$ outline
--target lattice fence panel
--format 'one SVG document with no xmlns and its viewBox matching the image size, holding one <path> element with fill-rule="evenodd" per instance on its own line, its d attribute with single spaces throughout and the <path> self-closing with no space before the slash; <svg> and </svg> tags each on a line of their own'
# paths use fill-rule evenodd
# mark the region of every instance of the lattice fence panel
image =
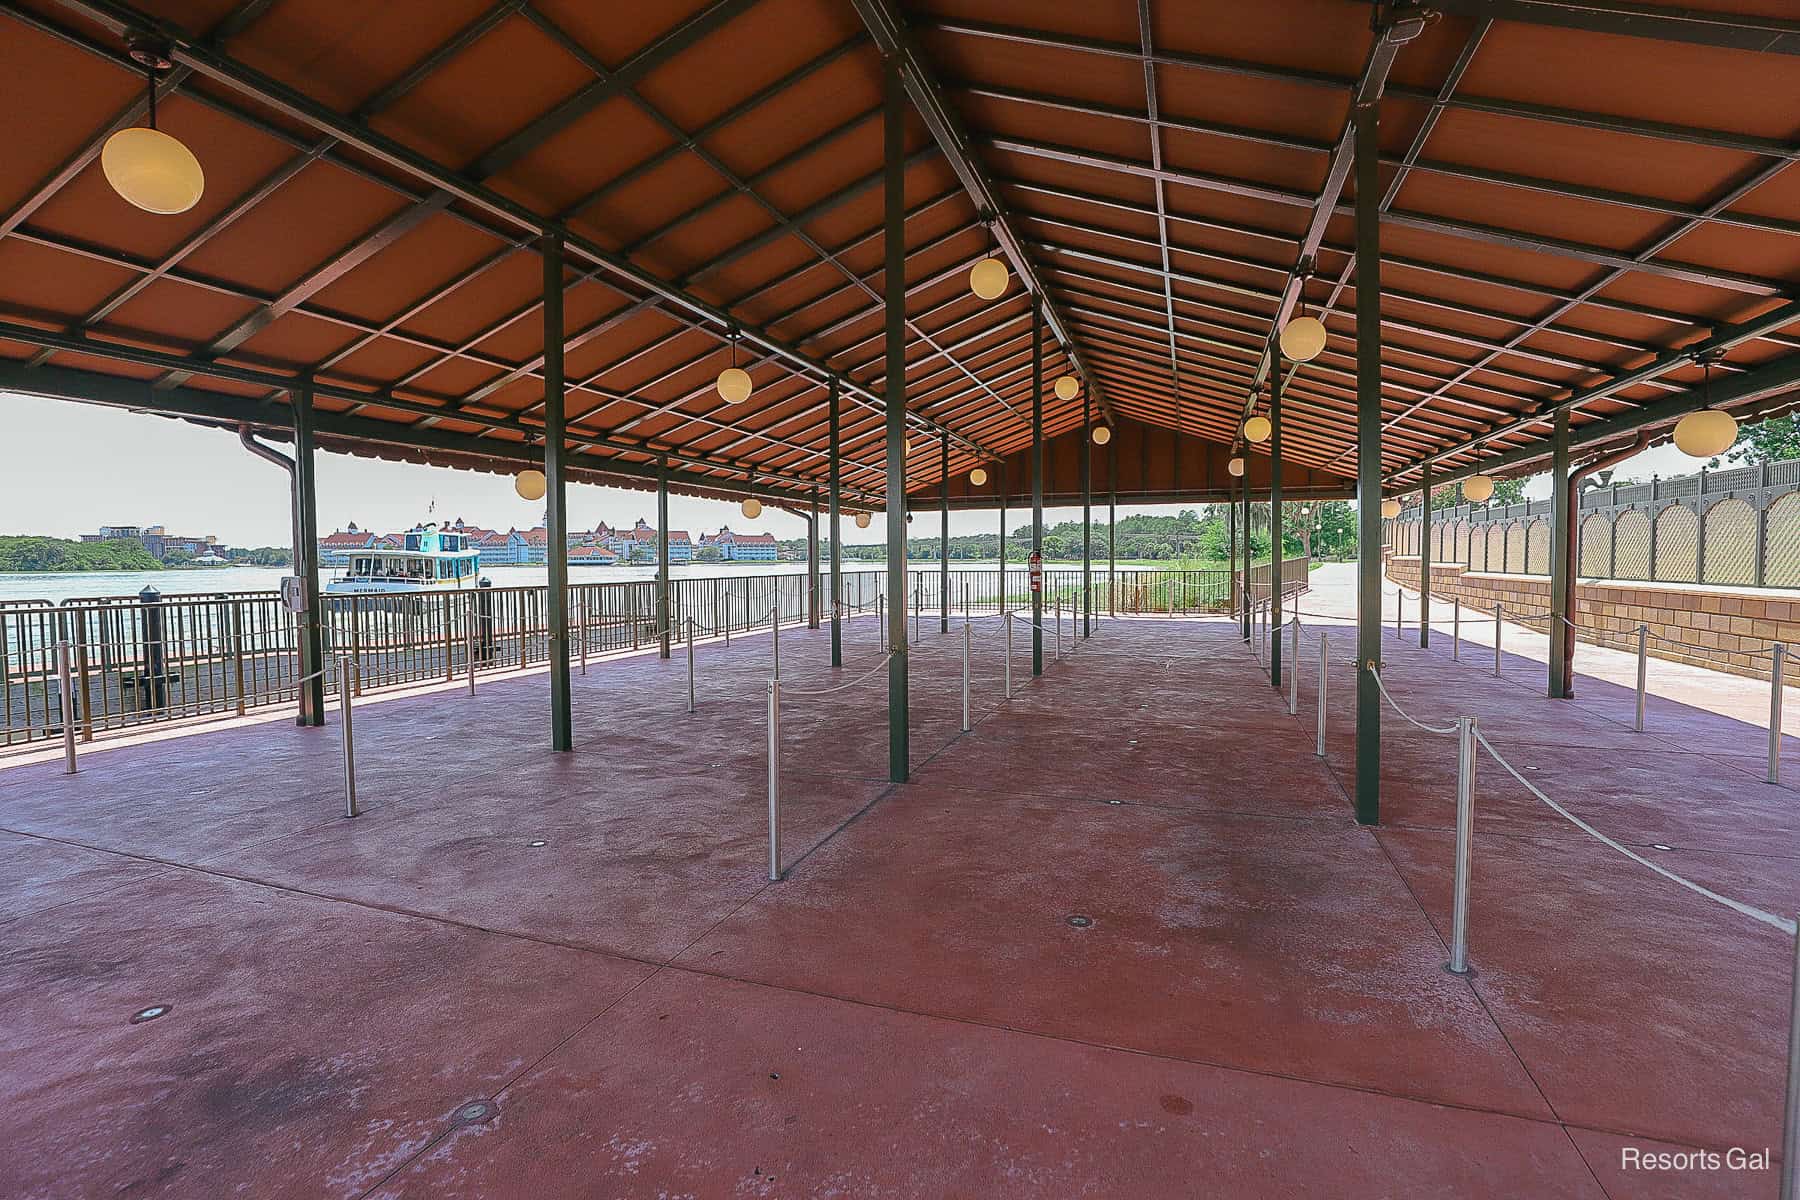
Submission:
<svg viewBox="0 0 1800 1200">
<path fill-rule="evenodd" d="M 1766 518 L 1765 583 L 1770 586 L 1800 587 L 1800 493 L 1783 496 L 1770 507 Z"/>
<path fill-rule="evenodd" d="M 1495 524 L 1488 527 L 1485 540 L 1484 570 L 1497 573 L 1505 571 L 1505 543 L 1507 526 L 1503 524 Z"/>
<path fill-rule="evenodd" d="M 1758 523 L 1755 510 L 1744 499 L 1733 497 L 1715 503 L 1706 512 L 1703 570 L 1705 583 L 1749 586 L 1755 583 L 1755 544 Z"/>
<path fill-rule="evenodd" d="M 1527 573 L 1548 575 L 1550 571 L 1551 532 L 1549 521 L 1540 519 L 1532 521 L 1527 531 L 1527 553 L 1526 568 Z"/>
<path fill-rule="evenodd" d="M 1612 525 L 1603 514 L 1595 513 L 1585 517 L 1580 526 L 1579 574 L 1585 577 L 1605 577 L 1611 572 Z"/>
<path fill-rule="evenodd" d="M 1647 514 L 1636 509 L 1619 514 L 1614 530 L 1616 553 L 1615 578 L 1643 580 L 1649 578 L 1651 538 L 1651 523 Z"/>
<path fill-rule="evenodd" d="M 1467 564 L 1470 560 L 1470 529 L 1468 521 L 1459 521 L 1454 528 L 1454 555 L 1455 561 Z"/>
<path fill-rule="evenodd" d="M 1655 580 L 1662 581 L 1694 582 L 1696 578 L 1698 522 L 1694 512 L 1677 503 L 1666 508 L 1656 519 Z"/>
<path fill-rule="evenodd" d="M 1513 522 L 1506 527 L 1505 542 L 1505 565 L 1504 570 L 1508 573 L 1525 573 L 1527 561 L 1527 531 L 1523 522 Z"/>
</svg>

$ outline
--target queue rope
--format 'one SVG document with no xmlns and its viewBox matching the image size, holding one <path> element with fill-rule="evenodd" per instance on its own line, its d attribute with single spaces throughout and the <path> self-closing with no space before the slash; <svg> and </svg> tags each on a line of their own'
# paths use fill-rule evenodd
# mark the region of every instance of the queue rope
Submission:
<svg viewBox="0 0 1800 1200">
<path fill-rule="evenodd" d="M 1426 732 L 1444 735 L 1455 735 L 1458 728 L 1454 725 L 1440 727 L 1424 724 L 1411 716 L 1398 704 L 1387 690 L 1378 670 L 1371 670 L 1381 694 L 1399 715 L 1413 725 Z"/>
<path fill-rule="evenodd" d="M 1474 736 L 1491 758 L 1537 798 L 1559 815 L 1603 844 L 1654 872 L 1697 894 L 1771 927 L 1792 935 L 1796 934 L 1796 923 L 1716 892 L 1681 876 L 1631 850 L 1567 810 L 1529 781 L 1496 750 L 1478 727 Z"/>
<path fill-rule="evenodd" d="M 894 655 L 890 653 L 885 655 L 869 670 L 855 679 L 829 688 L 812 690 L 792 689 L 783 684 L 782 696 L 815 697 L 828 695 L 855 687 L 865 682 L 887 665 Z"/>
</svg>

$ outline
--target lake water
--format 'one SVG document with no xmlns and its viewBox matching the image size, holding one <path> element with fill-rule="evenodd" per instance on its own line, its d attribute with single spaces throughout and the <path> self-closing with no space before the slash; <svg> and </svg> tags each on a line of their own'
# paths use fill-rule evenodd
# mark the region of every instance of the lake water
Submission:
<svg viewBox="0 0 1800 1200">
<path fill-rule="evenodd" d="M 70 599 L 136 596 L 145 586 L 153 586 L 166 596 L 277 590 L 286 568 L 231 567 L 134 572 L 22 573 L 0 574 L 0 601 L 45 600 L 57 603 Z M 686 564 L 671 567 L 671 578 L 734 577 L 805 572 L 802 562 Z M 625 566 L 570 566 L 570 580 L 581 583 L 653 579 L 657 569 L 650 565 Z M 540 566 L 495 566 L 482 570 L 495 587 L 541 586 L 547 582 L 547 568 Z M 886 570 L 880 562 L 859 561 L 843 563 L 844 573 Z M 951 570 L 995 569 L 998 562 L 953 560 Z M 935 570 L 935 560 L 912 563 L 912 570 Z M 1024 565 L 1012 560 L 1008 571 L 1023 575 Z M 1046 563 L 1052 570 L 1067 570 L 1074 563 Z M 1106 574 L 1104 561 L 1094 564 L 1095 577 Z M 337 568 L 322 571 L 322 581 L 335 576 Z"/>
</svg>

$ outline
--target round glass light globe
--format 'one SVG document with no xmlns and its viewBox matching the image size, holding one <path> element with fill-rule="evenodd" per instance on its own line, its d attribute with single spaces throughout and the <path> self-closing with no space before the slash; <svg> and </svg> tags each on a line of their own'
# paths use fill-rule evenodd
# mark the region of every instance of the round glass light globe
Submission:
<svg viewBox="0 0 1800 1200">
<path fill-rule="evenodd" d="M 739 507 L 743 516 L 748 519 L 756 519 L 761 515 L 763 507 L 761 501 L 754 497 L 744 499 Z"/>
<path fill-rule="evenodd" d="M 752 381 L 747 371 L 737 367 L 729 367 L 721 372 L 716 383 L 718 393 L 722 399 L 731 404 L 739 404 L 748 399 L 752 390 Z"/>
<path fill-rule="evenodd" d="M 1471 503 L 1484 503 L 1492 497 L 1495 489 L 1495 482 L 1489 475 L 1477 474 L 1463 481 L 1462 492 L 1464 499 Z"/>
<path fill-rule="evenodd" d="M 145 211 L 161 215 L 179 214 L 192 208 L 203 195 L 204 173 L 197 159 L 183 143 L 162 131 L 146 127 L 130 127 L 116 131 L 106 140 L 101 153 L 102 172 L 110 185 L 125 201 Z"/>
<path fill-rule="evenodd" d="M 1683 453 L 1696 458 L 1710 458 L 1723 453 L 1736 442 L 1738 427 L 1736 420 L 1727 413 L 1717 410 L 1700 410 L 1684 416 L 1674 427 L 1674 442 Z"/>
<path fill-rule="evenodd" d="M 999 298 L 1006 290 L 1009 283 L 1009 273 L 1004 262 L 996 257 L 986 257 L 972 267 L 969 276 L 969 284 L 972 291 L 979 298 L 990 301 Z"/>
<path fill-rule="evenodd" d="M 533 501 L 540 499 L 546 494 L 547 487 L 545 473 L 535 469 L 528 469 L 517 473 L 514 484 L 516 493 L 523 499 Z"/>
<path fill-rule="evenodd" d="M 1284 356 L 1294 362 L 1309 362 L 1321 353 L 1327 341 L 1327 331 L 1322 322 L 1312 316 L 1301 316 L 1289 320 L 1282 328 L 1279 339 L 1281 350 Z"/>
<path fill-rule="evenodd" d="M 1245 421 L 1242 430 L 1245 440 L 1251 443 L 1259 444 L 1267 441 L 1271 437 L 1272 427 L 1268 418 L 1256 414 Z"/>
</svg>

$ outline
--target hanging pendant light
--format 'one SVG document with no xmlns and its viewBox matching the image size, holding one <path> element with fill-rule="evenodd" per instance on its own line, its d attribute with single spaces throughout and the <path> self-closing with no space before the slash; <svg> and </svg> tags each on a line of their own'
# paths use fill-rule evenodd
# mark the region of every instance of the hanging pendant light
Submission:
<svg viewBox="0 0 1800 1200">
<path fill-rule="evenodd" d="M 858 512 L 855 516 L 854 521 L 858 529 L 866 529 L 870 526 L 872 518 L 870 513 L 866 512 Z"/>
<path fill-rule="evenodd" d="M 762 501 L 754 496 L 748 496 L 740 503 L 740 511 L 745 518 L 753 520 L 759 518 L 763 509 Z M 754 471 L 750 470 L 748 477 L 748 486 L 754 486 Z"/>
<path fill-rule="evenodd" d="M 1484 503 L 1491 499 L 1495 489 L 1495 480 L 1486 474 L 1476 474 L 1464 480 L 1462 486 L 1463 499 L 1471 503 Z"/>
<path fill-rule="evenodd" d="M 969 472 L 969 482 L 974 486 L 978 487 L 983 485 L 987 482 L 988 476 L 986 470 L 980 467 L 976 467 Z"/>
<path fill-rule="evenodd" d="M 1674 427 L 1674 442 L 1682 452 L 1695 458 L 1711 458 L 1722 454 L 1737 442 L 1738 423 L 1731 415 L 1722 411 L 1704 407 L 1683 417 Z M 1716 355 L 1705 355 L 1700 360 L 1705 374 L 1703 384 L 1703 404 L 1710 404 L 1710 377 Z"/>
<path fill-rule="evenodd" d="M 996 253 L 990 236 L 990 252 L 971 268 L 968 279 L 971 291 L 979 298 L 986 301 L 998 299 L 1007 289 L 1009 282 L 1009 272 L 1003 259 Z"/>
<path fill-rule="evenodd" d="M 1327 331 L 1322 321 L 1304 314 L 1304 291 L 1307 278 L 1302 275 L 1297 305 L 1298 315 L 1291 317 L 1281 328 L 1278 340 L 1282 354 L 1291 361 L 1302 363 L 1311 361 L 1321 353 L 1327 341 Z"/>
<path fill-rule="evenodd" d="M 547 486 L 544 472 L 534 469 L 526 469 L 516 475 L 514 484 L 517 495 L 528 501 L 535 501 L 540 499 L 546 494 Z"/>
<path fill-rule="evenodd" d="M 1228 461 L 1227 470 L 1232 477 L 1241 477 L 1245 475 L 1246 466 L 1244 458 L 1240 456 L 1234 456 Z"/>
<path fill-rule="evenodd" d="M 1272 432 L 1272 425 L 1268 418 L 1258 414 L 1252 416 L 1245 421 L 1242 428 L 1242 435 L 1247 442 L 1254 444 L 1260 444 L 1269 440 Z"/>
<path fill-rule="evenodd" d="M 1095 445 L 1104 445 L 1109 443 L 1112 437 L 1112 431 L 1108 425 L 1102 424 L 1094 426 L 1090 437 Z"/>
<path fill-rule="evenodd" d="M 1079 380 L 1072 374 L 1064 374 L 1055 381 L 1054 388 L 1054 394 L 1058 399 L 1066 401 L 1074 399 L 1079 393 Z"/>
<path fill-rule="evenodd" d="M 1401 505 L 1398 500 L 1389 498 L 1383 501 L 1381 505 L 1381 513 L 1384 518 L 1392 519 L 1401 513 Z"/>
<path fill-rule="evenodd" d="M 752 392 L 753 382 L 749 374 L 737 366 L 737 350 L 740 334 L 734 326 L 729 332 L 732 360 L 732 365 L 721 372 L 716 380 L 716 389 L 720 397 L 728 404 L 740 404 L 747 400 Z"/>
<path fill-rule="evenodd" d="M 100 159 L 103 174 L 116 193 L 135 207 L 157 215 L 173 215 L 188 211 L 200 200 L 204 189 L 204 172 L 195 156 L 182 142 L 156 128 L 156 95 L 158 75 L 172 66 L 166 50 L 147 42 L 135 42 L 130 48 L 130 57 L 145 67 L 148 80 L 148 127 L 128 127 L 114 132 L 103 145 Z"/>
</svg>

